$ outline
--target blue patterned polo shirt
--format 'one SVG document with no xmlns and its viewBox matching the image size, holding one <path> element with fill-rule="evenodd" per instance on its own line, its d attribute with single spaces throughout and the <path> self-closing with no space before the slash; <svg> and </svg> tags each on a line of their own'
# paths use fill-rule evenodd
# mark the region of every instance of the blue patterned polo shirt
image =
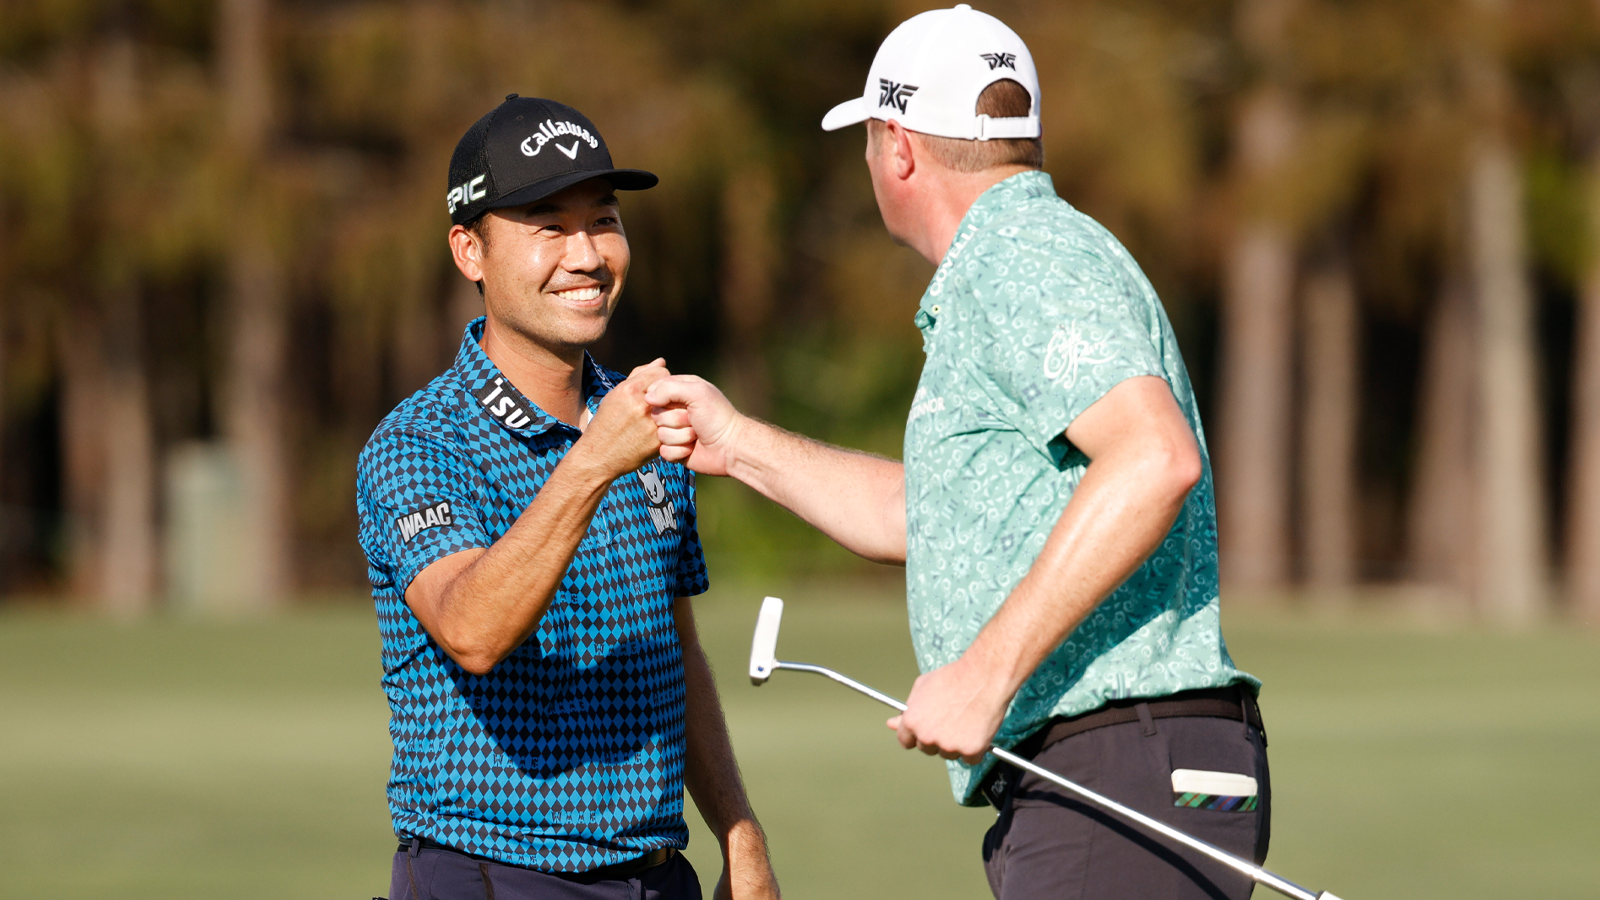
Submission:
<svg viewBox="0 0 1600 900">
<path fill-rule="evenodd" d="M 404 601 L 405 588 L 426 565 L 459 550 L 488 547 L 510 528 L 581 433 L 539 409 L 516 390 L 481 349 L 482 318 L 469 325 L 453 366 L 395 409 L 376 429 L 358 460 L 358 512 L 382 640 L 383 686 L 389 702 L 394 753 L 387 793 L 395 831 L 401 838 L 420 837 L 507 863 L 558 872 L 581 872 L 687 842 L 682 786 L 685 700 L 681 654 L 672 614 L 673 598 L 703 593 L 708 582 L 696 526 L 692 476 L 684 467 L 657 459 L 613 482 L 535 633 L 488 673 L 474 676 L 456 665 L 429 635 Z M 622 378 L 585 357 L 583 391 L 590 410 Z"/>
<path fill-rule="evenodd" d="M 909 416 L 905 442 L 908 604 L 914 646 L 924 672 L 953 662 L 965 651 L 1035 561 L 1090 462 L 1062 434 L 1077 416 L 1124 379 L 1147 375 L 1165 378 L 1197 437 L 1205 469 L 1162 545 L 1043 662 L 1014 698 L 995 742 L 1011 747 L 1054 716 L 1089 712 L 1111 699 L 1164 696 L 1180 690 L 1260 683 L 1234 667 L 1222 639 L 1219 617 L 1216 528 L 1211 469 L 1193 393 L 1169 322 L 1155 292 L 1127 251 L 1101 226 L 1057 197 L 1049 175 L 1036 171 L 1018 174 L 989 189 L 970 207 L 920 303 L 915 322 L 923 333 L 926 361 Z M 949 770 L 957 800 L 977 806 L 976 787 L 992 757 L 975 768 L 953 761 Z"/>
</svg>

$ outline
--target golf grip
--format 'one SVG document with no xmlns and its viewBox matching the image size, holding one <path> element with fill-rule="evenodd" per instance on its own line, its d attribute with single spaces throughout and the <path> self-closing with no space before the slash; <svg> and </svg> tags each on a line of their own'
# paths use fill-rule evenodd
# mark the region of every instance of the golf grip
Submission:
<svg viewBox="0 0 1600 900">
<path fill-rule="evenodd" d="M 1090 790 L 999 747 L 991 746 L 989 751 L 997 758 L 1048 780 L 1097 805 L 1203 854 L 1284 895 L 1301 900 L 1339 900 L 1328 892 L 1316 893 L 1284 879 L 1261 867 Z M 825 667 L 808 664 L 777 661 L 773 668 L 809 672 L 822 675 L 853 689 L 901 712 L 906 710 L 905 704 L 864 684 Z"/>
</svg>

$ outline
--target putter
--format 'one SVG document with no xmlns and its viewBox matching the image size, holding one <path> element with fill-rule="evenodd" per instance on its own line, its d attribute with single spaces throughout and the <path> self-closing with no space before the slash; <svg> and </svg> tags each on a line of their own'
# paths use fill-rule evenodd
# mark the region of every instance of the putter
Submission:
<svg viewBox="0 0 1600 900">
<path fill-rule="evenodd" d="M 1090 790 L 999 747 L 991 746 L 989 752 L 998 758 L 1050 781 L 1108 811 L 1211 858 L 1284 895 L 1301 900 L 1340 900 L 1329 892 L 1314 892 L 1291 882 L 1257 865 Z M 904 703 L 842 674 L 822 666 L 777 660 L 776 646 L 784 602 L 776 597 L 766 597 L 760 610 L 753 638 L 749 674 L 753 685 L 763 685 L 776 670 L 789 670 L 822 675 L 902 712 L 906 709 Z"/>
</svg>

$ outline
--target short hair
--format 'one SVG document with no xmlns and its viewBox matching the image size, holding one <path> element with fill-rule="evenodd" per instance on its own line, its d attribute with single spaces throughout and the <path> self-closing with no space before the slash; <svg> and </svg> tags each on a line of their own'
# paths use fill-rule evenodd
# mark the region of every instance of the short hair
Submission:
<svg viewBox="0 0 1600 900">
<path fill-rule="evenodd" d="M 918 136 L 931 157 L 946 167 L 959 172 L 974 173 L 1002 166 L 1019 165 L 1035 169 L 1043 168 L 1044 156 L 1042 138 L 1013 138 L 982 141 L 928 135 L 919 132 Z M 1027 117 L 1032 112 L 1032 97 L 1024 86 L 1012 79 L 1003 79 L 992 83 L 981 93 L 975 105 L 974 114 L 985 114 L 993 118 Z M 884 128 L 883 120 L 868 119 L 869 140 L 875 143 Z"/>
</svg>

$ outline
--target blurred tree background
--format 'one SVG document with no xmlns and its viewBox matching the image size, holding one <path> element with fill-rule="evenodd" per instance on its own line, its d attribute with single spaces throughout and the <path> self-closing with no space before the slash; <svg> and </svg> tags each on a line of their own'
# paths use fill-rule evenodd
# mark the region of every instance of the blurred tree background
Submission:
<svg viewBox="0 0 1600 900">
<path fill-rule="evenodd" d="M 635 260 L 628 293 L 598 358 L 622 370 L 655 356 L 718 381 L 744 408 L 803 433 L 896 456 L 922 355 L 910 315 L 931 268 L 883 233 L 862 161 L 863 132 L 821 133 L 821 114 L 859 90 L 877 44 L 898 21 L 927 7 L 898 0 L 322 0 L 0 0 L 0 593 L 135 615 L 164 607 L 259 608 L 363 585 L 353 503 L 355 454 L 383 414 L 447 365 L 480 300 L 448 260 L 447 157 L 463 130 L 509 92 L 560 98 L 597 122 L 620 164 L 657 171 L 662 186 L 623 199 Z M 1302 597 L 1337 606 L 1359 585 L 1407 585 L 1402 595 L 1506 624 L 1559 615 L 1600 622 L 1600 2 L 1589 0 L 998 0 L 984 5 L 1030 42 L 1042 77 L 1047 167 L 1064 198 L 1103 222 L 1129 246 L 1165 299 L 1201 397 L 1217 469 L 1225 581 L 1239 598 Z M 716 577 L 857 573 L 866 567 L 738 485 L 702 482 L 701 524 Z"/>
</svg>

